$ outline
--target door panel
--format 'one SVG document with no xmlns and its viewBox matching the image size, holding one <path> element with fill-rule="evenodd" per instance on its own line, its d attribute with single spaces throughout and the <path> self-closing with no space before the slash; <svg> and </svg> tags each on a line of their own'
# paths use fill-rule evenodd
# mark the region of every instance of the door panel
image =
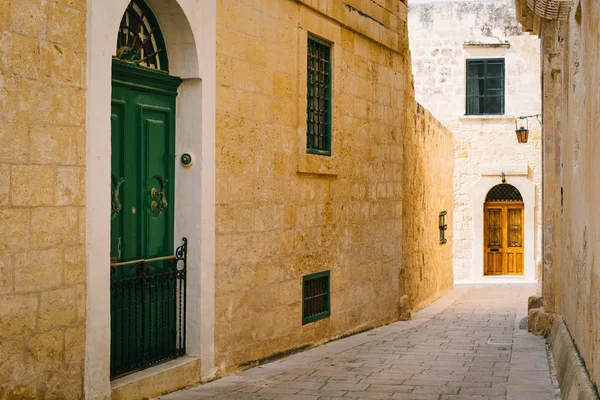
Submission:
<svg viewBox="0 0 600 400">
<path fill-rule="evenodd" d="M 504 258 L 503 245 L 503 229 L 502 208 L 488 208 L 485 213 L 485 232 L 484 236 L 485 240 L 486 263 L 484 271 L 486 275 L 498 275 L 503 273 Z"/>
<path fill-rule="evenodd" d="M 506 211 L 507 215 L 507 247 L 506 252 L 508 255 L 510 261 L 507 266 L 507 273 L 510 274 L 522 275 L 524 273 L 523 256 L 523 210 L 522 206 L 515 207 L 509 206 Z"/>
<path fill-rule="evenodd" d="M 111 241 L 111 257 L 113 261 L 123 262 L 174 255 L 174 225 L 175 117 L 175 96 L 157 93 L 113 80 L 112 86 L 111 137 L 112 154 L 111 161 L 112 188 Z M 117 377 L 153 364 L 173 358 L 177 329 L 177 304 L 176 285 L 174 279 L 152 279 L 153 275 L 165 276 L 171 272 L 169 260 L 111 268 L 111 294 L 111 377 Z M 137 278 L 141 272 L 140 267 L 147 268 L 145 275 L 150 283 L 144 284 Z"/>
<path fill-rule="evenodd" d="M 111 257 L 118 257 L 119 262 L 145 258 L 151 258 L 172 254 L 174 243 L 173 239 L 174 171 L 174 115 L 175 99 L 168 96 L 153 94 L 113 84 L 112 146 L 112 164 L 113 192 L 119 178 L 123 178 L 119 193 L 121 205 L 121 212 L 113 218 L 111 234 Z M 152 210 L 152 201 L 165 204 L 162 209 Z M 161 182 L 166 180 L 163 192 Z M 157 193 L 153 199 L 152 188 Z"/>
<path fill-rule="evenodd" d="M 524 216 L 522 203 L 487 203 L 484 207 L 484 275 L 523 275 L 524 271 L 524 262 L 523 251 L 524 247 L 523 238 L 523 228 Z"/>
</svg>

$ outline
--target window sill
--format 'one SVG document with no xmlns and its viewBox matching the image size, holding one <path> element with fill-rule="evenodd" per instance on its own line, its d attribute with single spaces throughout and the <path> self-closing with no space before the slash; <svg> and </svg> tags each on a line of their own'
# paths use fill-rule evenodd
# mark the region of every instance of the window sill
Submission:
<svg viewBox="0 0 600 400">
<path fill-rule="evenodd" d="M 332 156 L 318 155 L 307 153 L 302 153 L 298 155 L 298 168 L 297 172 L 301 174 L 313 174 L 330 176 L 334 177 L 338 175 L 339 170 L 337 157 Z"/>
<path fill-rule="evenodd" d="M 510 120 L 514 122 L 515 118 L 514 116 L 506 115 L 464 115 L 459 117 L 459 120 L 471 121 L 484 120 Z"/>
</svg>

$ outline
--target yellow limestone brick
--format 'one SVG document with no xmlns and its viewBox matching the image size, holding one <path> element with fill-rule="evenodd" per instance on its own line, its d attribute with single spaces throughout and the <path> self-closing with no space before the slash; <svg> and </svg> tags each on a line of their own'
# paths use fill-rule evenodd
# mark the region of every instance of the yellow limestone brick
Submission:
<svg viewBox="0 0 600 400">
<path fill-rule="evenodd" d="M 7 121 L 3 121 L 0 125 L 0 143 L 3 143 L 0 147 L 0 162 L 11 163 L 21 163 L 29 161 L 29 127 L 25 124 L 19 122 Z"/>
<path fill-rule="evenodd" d="M 0 206 L 8 205 L 9 201 L 10 177 L 10 166 L 7 164 L 0 164 Z"/>
<path fill-rule="evenodd" d="M 80 49 L 85 48 L 86 40 L 86 33 L 85 29 L 86 17 L 85 11 L 81 10 L 77 10 L 66 6 L 60 3 L 52 3 L 49 8 L 47 37 L 49 41 L 56 42 Z"/>
<path fill-rule="evenodd" d="M 277 97 L 286 98 L 292 98 L 293 90 L 293 81 L 291 76 L 286 74 L 276 73 L 273 76 L 273 95 Z"/>
<path fill-rule="evenodd" d="M 0 72 L 31 78 L 37 77 L 38 69 L 38 39 L 27 37 L 7 31 L 0 31 Z"/>
<path fill-rule="evenodd" d="M 66 284 L 79 283 L 84 283 L 86 278 L 86 255 L 84 246 L 77 246 L 65 249 L 64 254 L 65 263 L 64 270 L 64 281 Z"/>
<path fill-rule="evenodd" d="M 48 1 L 44 0 L 11 0 L 11 20 L 10 29 L 15 32 L 32 37 L 45 37 L 47 10 Z"/>
<path fill-rule="evenodd" d="M 58 183 L 57 187 L 58 195 L 58 204 L 63 205 L 85 205 L 85 168 L 81 167 L 60 167 L 58 170 Z"/>
<path fill-rule="evenodd" d="M 9 4 L 8 0 L 0 0 L 0 30 L 5 30 L 7 29 L 9 25 L 10 11 Z"/>
<path fill-rule="evenodd" d="M 246 58 L 249 62 L 263 66 L 267 65 L 266 64 L 266 49 L 264 44 L 262 41 L 249 36 L 246 49 Z"/>
<path fill-rule="evenodd" d="M 289 305 L 295 303 L 301 302 L 302 298 L 302 281 L 295 279 L 280 284 L 278 289 L 279 289 L 278 295 L 279 303 L 285 305 Z"/>
<path fill-rule="evenodd" d="M 35 139 L 31 141 L 31 158 L 38 164 L 52 164 L 73 165 L 77 163 L 78 157 L 77 139 L 81 134 L 82 128 L 73 127 L 57 126 L 43 124 L 41 125 L 31 125 L 30 130 L 30 135 Z"/>
<path fill-rule="evenodd" d="M 85 284 L 81 284 L 76 286 L 76 297 L 77 317 L 77 321 L 81 322 L 81 323 L 85 322 L 86 318 L 86 288 Z"/>
<path fill-rule="evenodd" d="M 85 326 L 78 326 L 80 327 L 68 328 L 65 331 L 65 362 L 70 363 L 83 361 L 85 354 Z"/>
<path fill-rule="evenodd" d="M 11 340 L 6 340 L 0 341 L 0 354 L 3 354 L 0 358 L 0 382 L 4 383 L 14 381 L 25 378 L 26 368 L 26 364 L 23 359 L 26 349 L 26 339 L 23 337 L 19 337 Z"/>
<path fill-rule="evenodd" d="M 46 363 L 58 361 L 62 362 L 64 354 L 63 353 L 63 346 L 64 334 L 60 329 L 39 334 L 32 337 L 29 342 L 29 353 L 33 358 L 34 360 Z"/>
<path fill-rule="evenodd" d="M 23 248 L 29 245 L 28 243 L 30 239 L 30 211 L 27 209 L 0 209 L 0 237 L 4 238 L 0 242 L 0 250 L 11 250 Z"/>
<path fill-rule="evenodd" d="M 57 168 L 50 166 L 38 166 L 33 165 L 29 166 L 13 166 L 11 170 L 11 197 L 13 205 L 24 206 L 52 205 L 56 203 L 57 193 Z"/>
<path fill-rule="evenodd" d="M 18 106 L 17 99 L 17 82 L 15 78 L 11 76 L 5 75 L 0 75 L 0 118 L 9 119 L 15 119 L 17 115 Z"/>
<path fill-rule="evenodd" d="M 11 253 L 4 253 L 0 252 L 0 294 L 6 294 L 12 292 L 13 288 L 13 266 L 12 262 L 13 258 Z"/>
<path fill-rule="evenodd" d="M 43 79 L 58 83 L 77 85 L 81 85 L 81 65 L 83 53 L 79 53 L 65 46 L 61 46 L 57 44 L 42 41 L 40 44 L 40 74 Z"/>
<path fill-rule="evenodd" d="M 38 302 L 36 293 L 26 295 L 13 295 L 0 297 L 0 339 L 16 335 L 19 335 L 31 332 L 35 329 L 36 317 L 36 313 Z"/>
<path fill-rule="evenodd" d="M 235 29 L 241 32 L 254 36 L 258 36 L 258 27 L 259 15 L 258 11 L 248 6 L 238 2 L 237 16 L 236 20 Z"/>
<path fill-rule="evenodd" d="M 72 207 L 42 207 L 32 209 L 32 225 L 31 223 L 33 245 L 37 247 L 45 247 L 54 246 L 62 244 L 75 244 L 79 243 L 79 209 Z"/>
<path fill-rule="evenodd" d="M 18 85 L 19 100 L 18 109 L 18 116 L 20 120 L 42 121 L 45 123 L 49 123 L 61 125 L 72 125 L 83 126 L 85 121 L 85 113 L 86 105 L 85 90 L 77 87 L 59 86 L 32 80 L 19 80 Z"/>
<path fill-rule="evenodd" d="M 217 2 L 217 21 L 222 24 L 230 28 L 235 28 L 237 24 L 238 8 L 238 0 L 221 0 Z"/>
<path fill-rule="evenodd" d="M 39 316 L 39 328 L 43 330 L 70 325 L 77 320 L 77 289 L 74 287 L 70 287 L 41 293 L 40 297 Z"/>
<path fill-rule="evenodd" d="M 66 5 L 72 8 L 85 9 L 86 5 L 86 0 L 57 0 L 58 2 Z"/>
<path fill-rule="evenodd" d="M 58 287 L 62 281 L 63 270 L 62 251 L 59 249 L 29 251 L 21 254 L 14 259 L 15 270 L 15 289 L 17 292 L 22 291 L 32 291 Z"/>
</svg>

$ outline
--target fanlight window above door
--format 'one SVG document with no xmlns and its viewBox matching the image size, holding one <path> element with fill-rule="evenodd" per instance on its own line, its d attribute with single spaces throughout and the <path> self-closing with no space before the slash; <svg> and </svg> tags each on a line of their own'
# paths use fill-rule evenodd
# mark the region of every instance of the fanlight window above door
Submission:
<svg viewBox="0 0 600 400">
<path fill-rule="evenodd" d="M 133 0 L 129 4 L 124 14 L 120 24 L 117 43 L 116 58 L 123 61 L 136 65 L 164 71 L 168 71 L 168 62 L 163 37 L 156 18 L 150 9 L 143 0 Z"/>
<path fill-rule="evenodd" d="M 489 191 L 486 197 L 486 202 L 524 202 L 521 194 L 517 188 L 507 183 L 503 183 L 495 186 Z"/>
</svg>

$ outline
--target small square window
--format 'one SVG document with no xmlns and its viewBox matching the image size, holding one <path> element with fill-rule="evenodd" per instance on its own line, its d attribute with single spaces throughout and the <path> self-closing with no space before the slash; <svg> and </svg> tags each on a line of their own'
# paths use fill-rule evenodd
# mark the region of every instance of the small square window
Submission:
<svg viewBox="0 0 600 400">
<path fill-rule="evenodd" d="M 307 324 L 330 316 L 330 270 L 318 273 L 309 275 L 303 277 L 302 314 L 302 325 Z"/>
<path fill-rule="evenodd" d="M 307 51 L 307 153 L 330 156 L 331 154 L 331 46 L 325 42 L 311 37 L 309 37 Z"/>
<path fill-rule="evenodd" d="M 466 115 L 503 115 L 505 111 L 505 64 L 504 59 L 478 59 L 476 60 L 467 60 L 466 87 Z"/>
</svg>

